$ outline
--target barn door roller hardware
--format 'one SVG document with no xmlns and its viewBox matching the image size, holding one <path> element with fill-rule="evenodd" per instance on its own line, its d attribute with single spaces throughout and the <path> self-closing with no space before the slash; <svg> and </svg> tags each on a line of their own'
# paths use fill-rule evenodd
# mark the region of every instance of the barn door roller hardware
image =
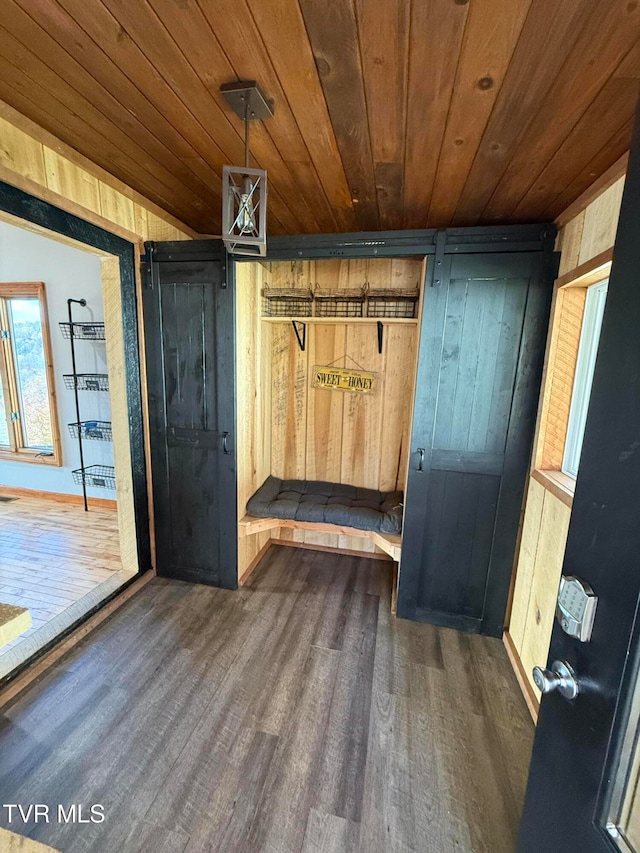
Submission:
<svg viewBox="0 0 640 853">
<path fill-rule="evenodd" d="M 228 250 L 236 254 L 262 256 L 266 255 L 267 175 L 266 170 L 250 168 L 250 149 L 249 144 L 250 124 L 252 120 L 263 120 L 273 115 L 273 101 L 267 98 L 255 81 L 239 81 L 222 85 L 219 90 L 227 102 L 245 124 L 245 167 L 223 165 L 223 185 L 222 238 Z"/>
</svg>

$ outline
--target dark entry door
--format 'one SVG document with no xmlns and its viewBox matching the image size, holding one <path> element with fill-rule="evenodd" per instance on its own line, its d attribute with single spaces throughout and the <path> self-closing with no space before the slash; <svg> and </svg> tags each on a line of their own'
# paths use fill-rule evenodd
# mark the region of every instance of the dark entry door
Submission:
<svg viewBox="0 0 640 853">
<path fill-rule="evenodd" d="M 627 176 L 584 439 L 562 574 L 577 576 L 589 584 L 598 598 L 590 643 L 572 639 L 555 623 L 548 662 L 566 661 L 576 673 L 580 693 L 572 701 L 554 692 L 543 697 L 535 740 L 519 846 L 521 853 L 576 851 L 594 853 L 617 850 L 640 851 L 640 788 L 638 781 L 639 686 L 640 518 L 640 289 L 638 282 L 640 257 L 640 124 Z"/>
<path fill-rule="evenodd" d="M 551 295 L 552 261 L 549 251 L 452 255 L 436 258 L 425 291 L 398 599 L 398 615 L 498 636 L 502 633 L 521 504 L 533 433 Z"/>
<path fill-rule="evenodd" d="M 203 251 L 201 243 L 161 243 L 156 250 L 149 244 L 144 299 L 157 569 L 159 575 L 231 588 L 237 587 L 236 529 L 237 525 L 234 429 L 234 386 L 235 380 L 233 291 L 226 274 L 226 255 L 222 243 L 208 240 Z"/>
</svg>

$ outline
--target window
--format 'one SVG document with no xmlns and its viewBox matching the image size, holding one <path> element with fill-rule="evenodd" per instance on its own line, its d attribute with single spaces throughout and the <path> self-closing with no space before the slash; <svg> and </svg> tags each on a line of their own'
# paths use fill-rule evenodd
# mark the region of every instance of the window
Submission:
<svg viewBox="0 0 640 853">
<path fill-rule="evenodd" d="M 2 393 L 0 397 L 0 458 L 57 465 L 61 465 L 59 436 L 54 399 L 53 372 L 44 283 L 39 282 L 0 283 L 0 381 Z"/>
<path fill-rule="evenodd" d="M 594 372 L 607 293 L 608 281 L 604 281 L 588 288 L 587 292 L 577 357 L 575 375 L 571 400 L 562 468 L 563 472 L 573 478 L 577 477 Z"/>
</svg>

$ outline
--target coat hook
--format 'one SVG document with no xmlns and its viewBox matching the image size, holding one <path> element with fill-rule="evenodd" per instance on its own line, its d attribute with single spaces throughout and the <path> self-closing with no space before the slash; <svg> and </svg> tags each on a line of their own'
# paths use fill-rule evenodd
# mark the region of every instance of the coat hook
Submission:
<svg viewBox="0 0 640 853">
<path fill-rule="evenodd" d="M 383 349 L 383 335 L 384 327 L 382 322 L 378 320 L 377 324 L 378 344 L 378 353 L 382 355 Z"/>
<path fill-rule="evenodd" d="M 304 352 L 306 348 L 306 331 L 307 327 L 305 323 L 296 320 L 292 320 L 292 325 L 301 351 Z M 302 337 L 301 337 L 298 326 L 302 326 Z"/>
</svg>

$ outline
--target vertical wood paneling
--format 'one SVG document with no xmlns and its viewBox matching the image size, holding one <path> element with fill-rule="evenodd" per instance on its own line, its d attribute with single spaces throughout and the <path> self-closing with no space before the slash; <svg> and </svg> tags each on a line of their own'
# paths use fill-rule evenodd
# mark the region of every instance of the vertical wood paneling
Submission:
<svg viewBox="0 0 640 853">
<path fill-rule="evenodd" d="M 346 395 L 326 389 L 314 388 L 310 374 L 308 393 L 307 420 L 306 479 L 340 482 L 343 448 L 343 433 L 342 429 Z M 338 359 L 341 364 L 346 350 L 346 340 L 347 326 L 342 325 L 316 325 L 308 328 L 309 351 L 309 370 L 313 371 L 315 365 L 330 365 Z"/>
<path fill-rule="evenodd" d="M 535 480 L 530 478 L 527 492 L 526 507 L 523 523 L 518 562 L 509 629 L 509 633 L 518 652 L 522 650 L 527 629 L 527 619 L 540 533 L 542 511 L 546 489 Z"/>
<path fill-rule="evenodd" d="M 404 490 L 406 469 L 409 455 L 411 416 L 411 403 L 415 381 L 415 366 L 417 343 L 416 328 L 401 326 L 388 326 L 385 331 L 384 352 L 384 400 L 381 433 L 381 442 L 380 464 L 377 488 L 384 491 Z"/>
<path fill-rule="evenodd" d="M 614 244 L 625 181 L 624 176 L 609 188 L 586 209 L 582 234 L 578 264 L 585 262 Z"/>
<path fill-rule="evenodd" d="M 287 479 L 303 478 L 306 466 L 307 422 L 307 389 L 308 351 L 302 352 L 299 347 L 290 323 L 274 324 L 272 334 L 272 474 Z"/>
<path fill-rule="evenodd" d="M 109 396 L 113 437 L 113 449 L 116 478 L 116 491 L 120 554 L 123 569 L 135 573 L 139 570 L 133 489 L 128 407 L 126 385 L 124 344 L 123 337 L 121 287 L 119 264 L 118 258 L 106 258 L 101 261 L 102 294 L 106 335 L 106 351 L 109 379 Z"/>
<path fill-rule="evenodd" d="M 526 619 L 526 625 L 520 652 L 521 660 L 526 673 L 530 674 L 534 665 L 543 665 L 547 662 L 548 651 L 555 614 L 555 608 L 571 513 L 571 509 L 549 492 L 545 490 L 540 527 Z M 533 684 L 536 695 L 540 695 Z"/>
</svg>

